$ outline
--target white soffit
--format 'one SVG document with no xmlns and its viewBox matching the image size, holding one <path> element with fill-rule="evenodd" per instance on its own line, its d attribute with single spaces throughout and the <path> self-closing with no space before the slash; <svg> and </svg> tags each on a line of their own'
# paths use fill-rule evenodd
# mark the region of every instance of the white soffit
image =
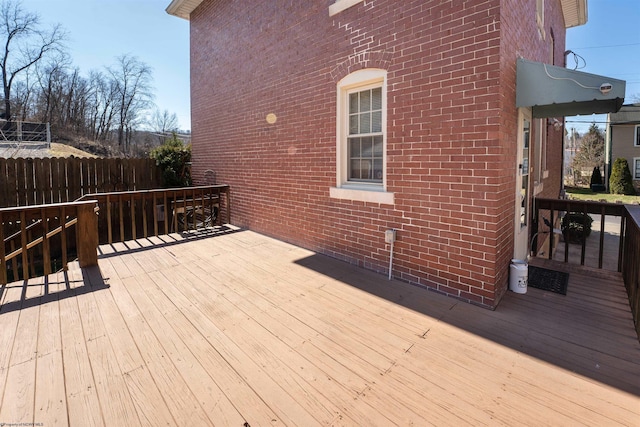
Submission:
<svg viewBox="0 0 640 427">
<path fill-rule="evenodd" d="M 190 19 L 190 14 L 201 4 L 203 0 L 173 0 L 166 9 L 166 13 L 188 20 Z"/>
</svg>

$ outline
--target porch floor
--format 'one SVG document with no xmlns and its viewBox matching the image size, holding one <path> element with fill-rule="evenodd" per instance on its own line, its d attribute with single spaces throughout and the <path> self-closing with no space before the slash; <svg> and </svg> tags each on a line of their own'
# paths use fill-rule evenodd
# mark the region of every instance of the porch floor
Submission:
<svg viewBox="0 0 640 427">
<path fill-rule="evenodd" d="M 3 287 L 0 312 L 0 423 L 41 423 L 45 426 L 138 425 L 280 425 L 301 426 L 324 425 L 637 425 L 640 415 L 640 344 L 635 334 L 623 286 L 615 274 L 596 274 L 578 269 L 572 271 L 566 297 L 532 288 L 524 295 L 508 292 L 494 312 L 394 280 L 253 232 L 238 230 L 199 238 L 174 235 L 100 247 L 99 268 L 81 269 L 73 263 L 68 271 Z"/>
</svg>

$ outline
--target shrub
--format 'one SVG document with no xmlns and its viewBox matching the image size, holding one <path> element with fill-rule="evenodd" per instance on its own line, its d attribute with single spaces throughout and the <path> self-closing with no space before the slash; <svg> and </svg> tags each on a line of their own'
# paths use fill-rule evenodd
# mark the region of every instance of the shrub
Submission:
<svg viewBox="0 0 640 427">
<path fill-rule="evenodd" d="M 150 157 L 156 160 L 156 164 L 160 167 L 162 171 L 163 183 L 165 187 L 180 187 L 189 186 L 191 182 L 189 167 L 191 159 L 191 145 L 186 146 L 178 139 L 176 134 L 174 133 L 171 138 L 162 145 L 151 151 Z"/>
<path fill-rule="evenodd" d="M 594 192 L 598 192 L 605 191 L 605 187 L 603 184 L 603 179 L 601 171 L 599 166 L 595 166 L 593 170 L 591 177 L 590 186 L 592 191 Z"/>
<path fill-rule="evenodd" d="M 627 160 L 623 158 L 617 158 L 614 162 L 611 175 L 609 179 L 609 185 L 610 193 L 612 194 L 635 195 L 635 188 L 634 190 L 632 179 Z"/>
</svg>

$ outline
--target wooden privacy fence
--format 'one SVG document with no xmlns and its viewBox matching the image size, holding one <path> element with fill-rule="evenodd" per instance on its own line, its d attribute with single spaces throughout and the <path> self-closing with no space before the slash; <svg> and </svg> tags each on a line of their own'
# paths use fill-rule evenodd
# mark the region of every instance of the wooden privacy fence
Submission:
<svg viewBox="0 0 640 427">
<path fill-rule="evenodd" d="M 0 280 L 1 284 L 37 276 L 50 274 L 54 271 L 66 268 L 69 259 L 77 258 L 81 267 L 97 264 L 98 230 L 97 203 L 94 199 L 88 201 L 0 209 Z"/>
<path fill-rule="evenodd" d="M 116 158 L 111 159 L 97 158 L 40 158 L 36 159 L 12 158 L 10 159 L 0 159 L 0 207 L 8 207 L 60 203 L 73 201 L 87 194 L 118 191 L 131 191 L 162 187 L 161 172 L 154 159 Z"/>
</svg>

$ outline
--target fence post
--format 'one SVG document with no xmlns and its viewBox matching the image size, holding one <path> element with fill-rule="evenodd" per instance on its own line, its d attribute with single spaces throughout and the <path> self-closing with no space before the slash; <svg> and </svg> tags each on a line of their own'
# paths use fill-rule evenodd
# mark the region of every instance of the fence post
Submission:
<svg viewBox="0 0 640 427">
<path fill-rule="evenodd" d="M 97 201 L 91 199 L 90 203 L 83 203 L 78 205 L 77 216 L 78 219 L 76 227 L 77 241 L 77 254 L 80 267 L 94 266 L 98 264 L 97 250 L 99 241 L 97 212 L 94 210 L 97 205 Z"/>
</svg>

